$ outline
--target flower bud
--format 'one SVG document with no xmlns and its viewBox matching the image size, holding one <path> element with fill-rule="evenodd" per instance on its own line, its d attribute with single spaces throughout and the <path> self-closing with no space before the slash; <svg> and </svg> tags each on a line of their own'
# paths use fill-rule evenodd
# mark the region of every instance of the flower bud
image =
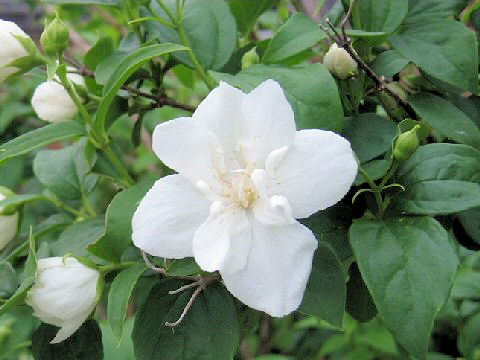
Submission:
<svg viewBox="0 0 480 360">
<path fill-rule="evenodd" d="M 50 122 L 57 122 L 66 121 L 72 118 L 77 113 L 78 109 L 68 93 L 63 86 L 55 81 L 46 81 L 36 88 L 31 100 L 32 106 L 37 115 L 43 120 Z M 68 74 L 67 77 L 72 83 L 79 85 L 83 85 L 83 78 L 76 74 Z"/>
<path fill-rule="evenodd" d="M 5 80 L 9 76 L 17 72 L 19 69 L 15 67 L 6 66 L 12 62 L 28 55 L 28 52 L 18 39 L 14 36 L 21 36 L 29 39 L 29 36 L 16 24 L 10 21 L 5 21 L 0 19 L 0 42 L 1 46 L 0 55 L 0 82 Z"/>
<path fill-rule="evenodd" d="M 340 79 L 346 79 L 351 76 L 354 75 L 357 70 L 358 65 L 356 62 L 345 49 L 337 47 L 337 44 L 332 44 L 330 48 L 323 58 L 323 63 L 329 71 Z"/>
<path fill-rule="evenodd" d="M 11 212 L 8 208 L 0 207 L 0 251 L 7 246 L 15 237 L 18 229 L 18 225 L 19 215 L 17 211 Z M 5 199 L 10 196 L 14 194 L 6 188 L 0 187 L 0 201 Z"/>
<path fill-rule="evenodd" d="M 97 297 L 97 286 L 102 279 L 98 271 L 83 264 L 73 257 L 53 257 L 38 260 L 37 269 L 37 277 L 34 285 L 27 293 L 26 303 L 34 309 L 34 315 L 44 322 L 61 328 L 50 343 L 59 343 L 71 336 L 86 320 L 96 307 Z"/>
<path fill-rule="evenodd" d="M 68 29 L 65 25 L 60 19 L 57 14 L 54 20 L 49 24 L 45 28 L 40 38 L 40 42 L 44 51 L 47 55 L 54 56 L 65 49 L 69 43 L 69 33 Z"/>
<path fill-rule="evenodd" d="M 260 60 L 258 55 L 256 52 L 256 48 L 254 47 L 243 55 L 241 62 L 242 64 L 242 69 L 246 69 L 255 64 L 259 63 Z"/>
<path fill-rule="evenodd" d="M 419 145 L 419 140 L 416 132 L 420 129 L 420 125 L 415 125 L 412 129 L 406 132 L 399 135 L 396 142 L 394 147 L 393 154 L 394 158 L 401 161 L 405 161 L 415 152 Z"/>
</svg>

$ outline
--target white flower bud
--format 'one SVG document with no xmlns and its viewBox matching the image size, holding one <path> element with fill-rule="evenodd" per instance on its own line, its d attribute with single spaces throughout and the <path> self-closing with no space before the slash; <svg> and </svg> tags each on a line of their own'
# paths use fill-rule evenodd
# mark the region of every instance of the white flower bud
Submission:
<svg viewBox="0 0 480 360">
<path fill-rule="evenodd" d="M 18 211 L 13 214 L 9 215 L 0 215 L 0 250 L 1 250 L 13 240 L 17 233 L 19 216 Z M 4 194 L 0 192 L 0 201 L 5 199 L 6 197 Z M 0 214 L 4 211 L 3 207 L 0 207 Z"/>
<path fill-rule="evenodd" d="M 73 257 L 52 257 L 38 260 L 37 269 L 37 277 L 34 285 L 27 293 L 26 303 L 32 307 L 35 315 L 44 322 L 61 328 L 50 343 L 59 343 L 71 336 L 86 320 L 95 309 L 97 298 L 97 286 L 101 278 L 99 272 L 81 263 Z"/>
<path fill-rule="evenodd" d="M 354 74 L 357 70 L 358 65 L 356 62 L 345 49 L 337 47 L 337 44 L 332 44 L 325 56 L 324 55 L 323 63 L 331 73 L 341 79 L 346 79 Z"/>
<path fill-rule="evenodd" d="M 43 120 L 50 122 L 58 122 L 70 120 L 77 112 L 78 110 L 75 104 L 68 93 L 63 86 L 55 81 L 46 81 L 38 86 L 35 91 L 31 100 L 32 106 L 37 115 Z M 67 77 L 72 83 L 83 86 L 84 82 L 83 78 L 77 74 L 69 73 Z"/>
<path fill-rule="evenodd" d="M 5 66 L 12 62 L 28 55 L 27 51 L 17 39 L 14 35 L 30 38 L 18 25 L 13 22 L 0 19 L 0 69 L 0 82 L 4 80 L 9 76 L 20 70 L 18 68 Z"/>
</svg>

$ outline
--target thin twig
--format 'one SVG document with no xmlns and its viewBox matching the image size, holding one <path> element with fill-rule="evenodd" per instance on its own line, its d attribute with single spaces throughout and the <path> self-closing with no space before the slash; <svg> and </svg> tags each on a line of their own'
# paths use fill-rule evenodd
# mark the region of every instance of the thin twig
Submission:
<svg viewBox="0 0 480 360">
<path fill-rule="evenodd" d="M 164 275 L 166 274 L 165 269 L 155 266 L 150 260 L 145 252 L 141 251 L 145 264 L 152 270 L 157 273 Z"/>
<path fill-rule="evenodd" d="M 161 107 L 167 105 L 176 108 L 182 109 L 190 112 L 194 112 L 196 108 L 190 105 L 177 102 L 177 101 L 164 95 L 157 95 L 146 92 L 127 85 L 125 85 L 121 88 L 133 94 L 147 98 L 152 100 L 155 102 L 152 106 L 152 108 Z M 79 66 L 76 70 L 69 70 L 68 73 L 75 73 L 80 75 L 94 78 L 94 72 L 90 70 L 83 66 Z"/>
<path fill-rule="evenodd" d="M 345 27 L 348 20 L 351 15 L 355 0 L 351 0 L 349 8 L 341 24 L 342 36 L 332 23 L 328 17 L 325 21 L 330 29 L 321 25 L 321 27 L 327 34 L 339 47 L 344 48 L 357 63 L 360 68 L 374 81 L 378 90 L 386 93 L 392 97 L 406 112 L 412 119 L 417 119 L 417 116 L 414 110 L 407 101 L 406 101 L 388 87 L 388 83 L 385 78 L 377 75 L 361 58 L 352 47 L 351 40 L 346 34 Z"/>
<path fill-rule="evenodd" d="M 202 285 L 197 287 L 197 288 L 192 295 L 189 300 L 182 312 L 179 318 L 174 322 L 173 323 L 166 321 L 164 325 L 168 327 L 175 327 L 179 325 L 184 319 L 188 312 L 192 306 L 196 299 L 204 289 L 204 285 Z"/>
<path fill-rule="evenodd" d="M 179 288 L 175 290 L 172 290 L 168 292 L 169 295 L 173 295 L 178 294 L 193 287 L 200 286 L 202 283 L 200 279 L 199 281 L 193 282 L 189 284 L 182 286 Z"/>
</svg>

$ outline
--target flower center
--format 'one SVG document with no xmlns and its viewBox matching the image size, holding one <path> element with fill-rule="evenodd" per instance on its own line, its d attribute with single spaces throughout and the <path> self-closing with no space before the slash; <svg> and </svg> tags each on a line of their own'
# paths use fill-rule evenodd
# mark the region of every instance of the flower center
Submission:
<svg viewBox="0 0 480 360">
<path fill-rule="evenodd" d="M 231 186 L 229 193 L 229 195 L 235 204 L 240 207 L 247 208 L 251 207 L 255 201 L 259 196 L 256 188 L 251 178 L 251 171 L 244 169 L 240 169 L 232 172 L 234 176 L 230 184 Z"/>
</svg>

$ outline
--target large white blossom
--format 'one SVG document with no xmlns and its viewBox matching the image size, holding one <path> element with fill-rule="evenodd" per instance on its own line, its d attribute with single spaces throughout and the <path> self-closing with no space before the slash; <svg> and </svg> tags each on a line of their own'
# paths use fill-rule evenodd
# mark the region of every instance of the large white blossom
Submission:
<svg viewBox="0 0 480 360">
<path fill-rule="evenodd" d="M 18 223 L 19 215 L 17 211 L 13 214 L 7 215 L 0 215 L 0 251 L 1 250 L 13 240 L 17 232 L 18 228 Z M 0 192 L 0 201 L 5 199 L 7 197 Z M 0 207 L 0 214 L 1 214 L 4 209 L 3 207 Z"/>
<path fill-rule="evenodd" d="M 338 202 L 349 190 L 357 171 L 357 164 L 348 141 L 333 132 L 314 129 L 296 131 L 293 111 L 278 83 L 269 79 L 247 94 L 223 82 L 207 96 L 191 117 L 178 118 L 156 126 L 153 137 L 153 148 L 159 159 L 179 173 L 159 179 L 142 200 L 133 217 L 133 240 L 136 246 L 152 255 L 167 258 L 180 258 L 192 256 L 204 271 L 219 271 L 228 290 L 245 304 L 274 316 L 283 316 L 293 311 L 300 305 L 312 265 L 312 258 L 318 243 L 313 233 L 294 219 L 307 217 Z"/>
<path fill-rule="evenodd" d="M 0 83 L 9 76 L 20 70 L 18 68 L 6 66 L 15 60 L 24 57 L 28 55 L 27 51 L 17 39 L 14 35 L 18 36 L 29 37 L 18 25 L 13 22 L 0 19 Z"/>
<path fill-rule="evenodd" d="M 32 106 L 38 117 L 45 121 L 52 122 L 57 122 L 66 121 L 72 119 L 79 110 L 64 87 L 58 82 L 58 78 L 44 82 L 38 86 L 35 90 L 31 100 Z M 72 83 L 80 86 L 84 86 L 84 80 L 82 76 L 74 73 L 68 73 L 67 77 Z M 73 68 L 67 68 L 70 70 Z"/>
<path fill-rule="evenodd" d="M 34 286 L 28 291 L 26 303 L 34 309 L 34 314 L 44 322 L 61 328 L 50 343 L 57 343 L 61 342 L 73 334 L 86 320 L 95 308 L 97 296 L 97 285 L 100 279 L 100 272 L 88 267 L 72 257 L 52 257 L 38 260 L 37 275 Z"/>
</svg>

